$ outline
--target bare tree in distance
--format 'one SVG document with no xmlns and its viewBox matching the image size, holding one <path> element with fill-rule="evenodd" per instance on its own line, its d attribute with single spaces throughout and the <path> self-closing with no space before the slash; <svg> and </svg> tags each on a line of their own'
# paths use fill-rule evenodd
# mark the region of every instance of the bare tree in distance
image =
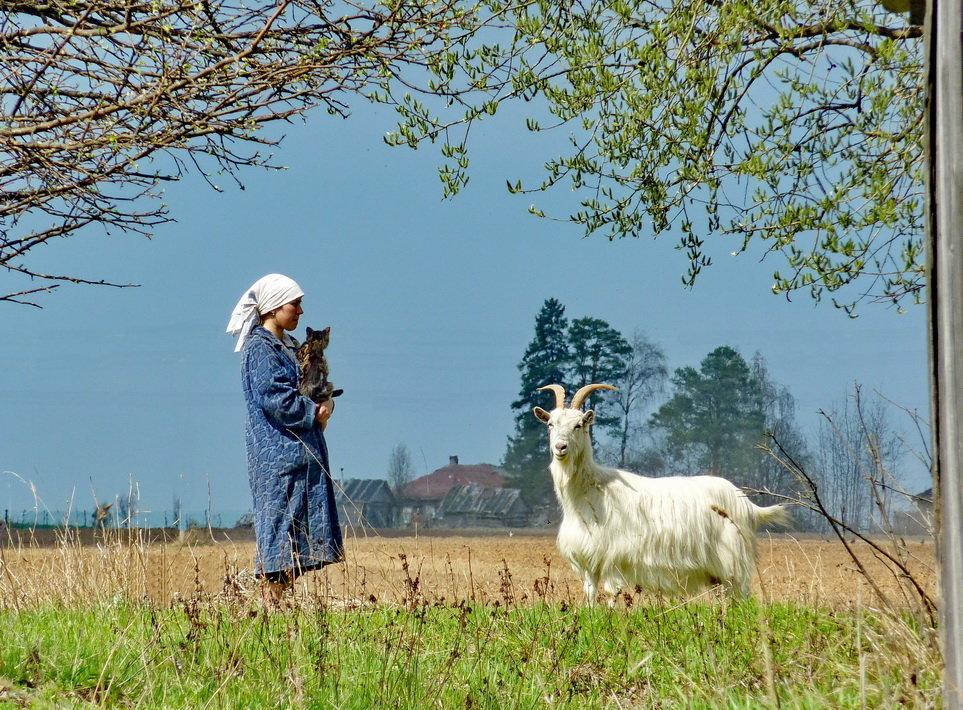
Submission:
<svg viewBox="0 0 963 710">
<path fill-rule="evenodd" d="M 794 461 L 808 463 L 810 459 L 807 443 L 807 438 L 798 424 L 795 399 L 788 388 L 774 381 L 769 372 L 768 364 L 761 354 L 757 352 L 750 363 L 754 379 L 760 390 L 765 415 L 766 429 L 770 436 L 776 438 L 784 449 L 792 453 Z M 763 453 L 759 458 L 759 463 L 755 468 L 753 480 L 746 482 L 753 488 L 777 492 L 785 494 L 798 489 L 797 481 L 788 471 L 770 456 Z"/>
<path fill-rule="evenodd" d="M 625 358 L 625 368 L 623 376 L 616 382 L 611 383 L 617 386 L 618 390 L 612 393 L 614 408 L 618 414 L 618 421 L 609 429 L 614 441 L 618 451 L 616 466 L 625 469 L 629 462 L 629 446 L 632 439 L 643 427 L 648 413 L 646 409 L 655 395 L 663 392 L 668 373 L 665 355 L 661 347 L 636 329 L 630 342 L 631 350 Z"/>
<path fill-rule="evenodd" d="M 823 420 L 820 424 L 811 475 L 820 487 L 824 504 L 833 516 L 862 531 L 886 527 L 890 521 L 893 491 L 901 490 L 897 467 L 906 447 L 895 432 L 882 402 L 877 398 L 867 401 L 859 385 L 855 385 L 851 396 L 828 412 L 822 411 Z"/>
<path fill-rule="evenodd" d="M 171 527 L 177 529 L 182 527 L 182 503 L 180 498 L 176 493 L 173 497 L 172 506 L 173 504 Z"/>
<path fill-rule="evenodd" d="M 124 528 L 132 528 L 136 527 L 136 518 L 139 511 L 140 498 L 139 485 L 134 484 L 132 480 L 126 494 L 118 494 L 115 499 L 117 503 L 118 525 Z"/>
<path fill-rule="evenodd" d="M 936 644 L 937 600 L 923 579 L 933 576 L 932 564 L 920 558 L 894 523 L 895 504 L 900 500 L 910 503 L 917 498 L 903 489 L 896 474 L 889 468 L 894 462 L 893 451 L 886 451 L 894 439 L 903 445 L 892 433 L 879 399 L 867 404 L 862 397 L 858 385 L 844 416 L 825 415 L 844 445 L 835 463 L 842 464 L 841 456 L 852 457 L 852 467 L 843 470 L 842 476 L 851 476 L 853 470 L 859 470 L 862 476 L 862 491 L 852 495 L 843 484 L 844 495 L 859 498 L 856 512 L 844 509 L 834 476 L 796 459 L 775 436 L 759 447 L 793 475 L 801 483 L 800 492 L 789 496 L 778 496 L 799 507 L 791 514 L 798 520 L 807 514 L 821 520 L 823 529 L 837 537 L 885 610 L 895 614 L 909 606 L 917 611 L 933 631 L 928 637 Z M 864 545 L 886 572 L 897 580 L 899 599 L 884 590 L 884 586 L 862 559 Z M 918 427 L 921 421 L 914 413 L 908 412 Z M 865 520 L 873 520 L 876 524 L 871 530 Z"/>
<path fill-rule="evenodd" d="M 453 1 L 369 4 L 339 0 L 276 0 L 265 2 L 186 0 L 48 2 L 44 0 L 7 1 L 0 19 L 0 41 L 4 56 L 0 76 L 2 97 L 0 185 L 0 268 L 24 278 L 22 290 L 0 295 L 0 300 L 39 307 L 35 297 L 67 283 L 131 286 L 86 275 L 47 272 L 37 262 L 36 248 L 91 228 L 150 237 L 154 228 L 173 219 L 161 197 L 163 184 L 199 172 L 216 191 L 218 179 L 239 182 L 238 171 L 247 166 L 277 168 L 262 151 L 277 144 L 258 131 L 266 123 L 290 120 L 315 107 L 346 117 L 351 97 L 384 100 L 403 68 L 417 71 L 454 36 L 469 35 L 477 26 L 476 8 Z"/>
<path fill-rule="evenodd" d="M 410 452 L 406 444 L 402 442 L 396 445 L 392 450 L 389 456 L 388 469 L 388 478 L 391 489 L 396 492 L 413 479 L 413 467 Z"/>
</svg>

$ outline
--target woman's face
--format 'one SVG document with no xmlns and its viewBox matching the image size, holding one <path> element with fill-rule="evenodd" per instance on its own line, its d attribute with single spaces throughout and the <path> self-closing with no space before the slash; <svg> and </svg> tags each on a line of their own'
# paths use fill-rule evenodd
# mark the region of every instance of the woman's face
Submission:
<svg viewBox="0 0 963 710">
<path fill-rule="evenodd" d="M 304 313 L 301 307 L 301 297 L 295 300 L 282 306 L 274 311 L 274 315 L 277 323 L 283 330 L 289 331 L 293 331 L 297 328 L 300 315 Z"/>
</svg>

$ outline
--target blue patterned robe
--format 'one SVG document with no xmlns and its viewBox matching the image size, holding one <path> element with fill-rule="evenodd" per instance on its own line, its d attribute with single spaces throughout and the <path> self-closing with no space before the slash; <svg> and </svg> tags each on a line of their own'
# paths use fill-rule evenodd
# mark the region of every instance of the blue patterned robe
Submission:
<svg viewBox="0 0 963 710">
<path fill-rule="evenodd" d="M 247 408 L 246 438 L 250 484 L 253 496 L 254 524 L 257 543 L 257 574 L 264 574 L 288 570 L 293 576 L 343 559 L 343 542 L 338 520 L 325 440 L 320 426 L 315 423 L 316 404 L 297 391 L 299 371 L 293 352 L 263 327 L 255 327 L 242 347 L 242 382 Z"/>
</svg>

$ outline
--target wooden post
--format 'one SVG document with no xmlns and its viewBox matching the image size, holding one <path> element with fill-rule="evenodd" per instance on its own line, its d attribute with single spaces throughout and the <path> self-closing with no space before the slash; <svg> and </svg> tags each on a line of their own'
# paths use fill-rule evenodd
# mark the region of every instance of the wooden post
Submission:
<svg viewBox="0 0 963 710">
<path fill-rule="evenodd" d="M 927 232 L 929 271 L 931 401 L 935 447 L 934 485 L 941 586 L 941 635 L 945 665 L 944 682 L 944 707 L 950 709 L 963 709 L 963 480 L 960 468 L 963 463 L 963 290 L 963 62 L 961 0 L 929 0 L 926 14 L 928 107 L 928 215 Z"/>
</svg>

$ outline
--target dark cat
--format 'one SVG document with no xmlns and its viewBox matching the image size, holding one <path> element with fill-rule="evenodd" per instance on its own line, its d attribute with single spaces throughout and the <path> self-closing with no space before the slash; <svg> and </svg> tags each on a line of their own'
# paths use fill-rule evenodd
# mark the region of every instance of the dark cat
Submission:
<svg viewBox="0 0 963 710">
<path fill-rule="evenodd" d="M 318 404 L 343 394 L 344 389 L 335 389 L 333 384 L 328 381 L 328 365 L 324 352 L 329 343 L 330 333 L 330 327 L 317 332 L 309 327 L 306 330 L 306 338 L 295 353 L 301 372 L 299 387 L 300 393 Z"/>
</svg>

